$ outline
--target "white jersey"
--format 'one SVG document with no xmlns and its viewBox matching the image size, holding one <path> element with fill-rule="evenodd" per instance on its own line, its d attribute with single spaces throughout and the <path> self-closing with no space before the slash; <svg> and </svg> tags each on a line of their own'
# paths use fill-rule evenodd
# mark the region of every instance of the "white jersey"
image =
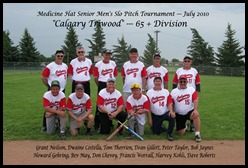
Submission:
<svg viewBox="0 0 248 168">
<path fill-rule="evenodd" d="M 90 75 L 93 73 L 92 62 L 90 59 L 86 58 L 85 59 L 84 61 L 79 61 L 78 58 L 73 58 L 75 59 L 71 60 L 70 65 L 68 70 L 68 74 L 72 75 L 72 80 L 83 82 L 86 82 L 90 80 Z"/>
<path fill-rule="evenodd" d="M 194 109 L 194 103 L 192 103 L 196 100 L 198 100 L 198 96 L 197 93 L 193 87 L 188 87 L 185 89 L 181 89 L 178 87 L 174 89 L 173 89 L 170 94 L 172 98 L 174 105 L 174 111 L 179 114 L 181 115 L 185 115 L 190 111 Z"/>
<path fill-rule="evenodd" d="M 150 106 L 151 112 L 155 114 L 156 115 L 162 115 L 169 111 L 169 110 L 167 105 L 172 103 L 171 97 L 168 90 L 163 88 L 160 90 L 154 90 L 153 88 L 149 90 L 148 90 L 146 94 L 149 99 L 150 103 Z"/>
<path fill-rule="evenodd" d="M 152 65 L 148 67 L 147 70 L 147 76 L 148 74 L 147 80 L 147 84 L 146 89 L 148 90 L 154 87 L 154 79 L 156 76 L 160 76 L 162 79 L 162 88 L 164 88 L 164 82 L 168 82 L 168 71 L 165 67 L 161 66 L 157 67 L 154 67 L 154 65 Z"/>
<path fill-rule="evenodd" d="M 132 109 L 134 110 L 145 109 L 149 111 L 150 111 L 150 104 L 148 99 L 147 96 L 142 94 L 141 98 L 139 99 L 138 100 L 133 98 L 133 95 L 130 95 L 127 99 L 126 105 L 126 109 L 127 111 Z M 146 121 L 146 114 L 135 114 L 134 116 L 138 122 L 142 125 L 145 125 Z"/>
<path fill-rule="evenodd" d="M 131 88 L 130 88 L 133 83 L 137 83 L 141 85 L 139 86 L 142 86 L 142 78 L 145 77 L 145 78 L 147 77 L 147 73 L 146 68 L 142 62 L 140 61 L 135 62 L 137 63 L 131 63 L 130 61 L 126 61 L 128 62 L 125 62 L 122 68 L 122 74 L 121 72 L 122 77 L 125 77 L 123 88 L 123 92 L 126 92 L 131 93 Z"/>
<path fill-rule="evenodd" d="M 54 61 L 50 63 L 44 68 L 44 69 L 42 73 L 42 76 L 46 78 L 47 78 L 48 82 L 48 85 L 51 86 L 51 82 L 54 80 L 58 80 L 60 83 L 60 91 L 63 91 L 65 89 L 67 78 L 67 74 L 68 66 L 64 63 L 60 64 L 60 65 L 55 63 Z"/>
<path fill-rule="evenodd" d="M 179 78 L 180 76 L 185 74 L 187 78 L 187 86 L 192 86 L 195 90 L 196 88 L 196 84 L 200 84 L 200 78 L 197 70 L 196 69 L 191 67 L 190 69 L 185 69 L 182 67 L 178 69 L 175 74 L 173 80 L 173 84 L 178 84 L 179 80 Z"/>
<path fill-rule="evenodd" d="M 88 94 L 87 93 L 83 93 L 83 97 L 81 98 L 77 98 L 75 91 L 74 93 L 71 93 L 68 98 L 67 105 L 67 109 L 71 111 L 76 115 L 80 115 L 84 113 L 89 110 L 92 110 L 92 105 L 91 100 Z"/>
<path fill-rule="evenodd" d="M 61 91 L 58 92 L 60 93 L 56 96 L 53 96 L 51 92 L 52 91 L 48 91 L 44 93 L 43 98 L 43 106 L 45 107 L 49 107 L 53 109 L 57 110 L 61 108 L 66 108 L 66 99 L 65 94 Z"/>
<path fill-rule="evenodd" d="M 118 75 L 118 73 L 116 63 L 114 61 L 110 60 L 109 63 L 105 63 L 101 60 L 102 61 L 98 61 L 95 65 L 94 70 L 94 77 L 99 79 L 98 80 L 98 81 L 103 82 L 108 82 L 106 81 L 110 78 L 116 78 L 114 77 Z"/>
<path fill-rule="evenodd" d="M 100 106 L 98 105 L 103 105 L 108 111 L 113 112 L 117 110 L 117 109 L 120 105 L 124 105 L 124 100 L 121 93 L 118 90 L 114 89 L 116 90 L 112 93 L 107 92 L 107 89 L 105 88 L 101 90 L 98 95 L 97 100 L 97 105 Z M 100 108 L 99 111 L 101 111 Z"/>
</svg>

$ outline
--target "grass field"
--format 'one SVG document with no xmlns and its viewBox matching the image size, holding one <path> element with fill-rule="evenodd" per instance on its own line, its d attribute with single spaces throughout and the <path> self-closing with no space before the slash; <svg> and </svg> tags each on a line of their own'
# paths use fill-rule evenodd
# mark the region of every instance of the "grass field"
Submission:
<svg viewBox="0 0 248 168">
<path fill-rule="evenodd" d="M 201 135 L 203 140 L 245 140 L 245 77 L 213 76 L 201 75 L 201 92 L 199 96 L 199 110 L 201 121 Z M 44 112 L 42 105 L 42 100 L 43 94 L 47 91 L 41 80 L 41 71 L 17 71 L 13 72 L 3 72 L 3 140 L 55 140 L 59 139 L 58 134 L 48 135 L 44 132 L 41 131 L 42 125 L 42 116 Z M 71 137 L 67 132 L 67 139 L 106 139 L 107 135 L 94 134 L 91 138 L 84 135 L 85 128 L 83 128 L 80 135 L 76 137 Z M 166 139 L 165 133 L 158 136 L 153 135 L 150 131 L 148 123 L 145 128 L 145 132 L 144 139 Z M 91 83 L 91 98 L 93 105 L 93 115 L 95 112 L 95 105 L 97 93 L 97 89 L 92 76 Z M 194 134 L 189 132 L 182 136 L 179 136 L 174 132 L 175 139 L 194 139 Z M 117 80 L 117 89 L 122 92 L 122 80 L 119 73 Z M 68 97 L 71 91 L 71 84 L 68 79 L 66 89 L 66 97 Z M 169 74 L 169 91 L 171 91 L 173 74 Z M 129 132 L 125 130 L 123 138 L 116 136 L 112 139 L 125 139 Z M 67 126 L 69 129 L 69 122 L 67 122 Z"/>
</svg>

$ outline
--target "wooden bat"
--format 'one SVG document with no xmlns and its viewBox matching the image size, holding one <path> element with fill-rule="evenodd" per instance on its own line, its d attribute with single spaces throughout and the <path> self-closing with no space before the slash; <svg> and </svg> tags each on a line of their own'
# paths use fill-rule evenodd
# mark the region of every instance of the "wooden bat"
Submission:
<svg viewBox="0 0 248 168">
<path fill-rule="evenodd" d="M 125 125 L 132 116 L 130 115 L 126 120 L 126 121 L 121 124 L 110 136 L 105 140 L 108 141 L 113 137 L 113 136 L 119 132 L 121 128 Z M 137 111 L 136 109 L 135 114 Z"/>
<path fill-rule="evenodd" d="M 126 129 L 138 138 L 142 141 L 144 140 L 142 137 L 133 130 L 128 127 L 129 126 L 123 125 Z M 124 124 L 122 123 L 117 119 L 115 119 L 119 122 L 117 123 Z"/>
</svg>

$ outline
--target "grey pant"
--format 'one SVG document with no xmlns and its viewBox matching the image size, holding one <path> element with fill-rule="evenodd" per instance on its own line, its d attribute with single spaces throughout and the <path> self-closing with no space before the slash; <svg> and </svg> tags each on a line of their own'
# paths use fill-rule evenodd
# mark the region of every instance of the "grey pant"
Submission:
<svg viewBox="0 0 248 168">
<path fill-rule="evenodd" d="M 130 118 L 128 122 L 128 127 L 133 130 L 138 134 L 141 136 L 145 135 L 144 134 L 144 126 L 146 125 L 141 125 L 135 118 L 135 116 L 134 116 Z"/>
<path fill-rule="evenodd" d="M 47 133 L 50 134 L 54 133 L 56 131 L 56 127 L 55 125 L 56 119 L 58 119 L 59 117 L 60 121 L 60 131 L 65 131 L 66 127 L 66 118 L 67 117 L 63 118 L 58 115 L 52 115 L 51 117 L 47 118 L 46 117 L 46 121 Z"/>
</svg>

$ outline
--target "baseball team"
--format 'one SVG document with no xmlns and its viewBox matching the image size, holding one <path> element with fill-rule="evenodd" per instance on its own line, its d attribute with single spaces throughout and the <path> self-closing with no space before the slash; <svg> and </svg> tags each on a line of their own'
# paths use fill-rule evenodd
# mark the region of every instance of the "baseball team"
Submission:
<svg viewBox="0 0 248 168">
<path fill-rule="evenodd" d="M 186 55 L 183 60 L 183 66 L 176 71 L 173 80 L 173 84 L 171 92 L 168 91 L 168 70 L 160 64 L 161 56 L 158 52 L 152 56 L 153 60 L 153 64 L 146 68 L 143 62 L 138 60 L 138 50 L 135 48 L 130 48 L 129 55 L 130 60 L 124 63 L 121 72 L 123 87 L 122 93 L 116 89 L 116 78 L 118 74 L 118 69 L 116 63 L 111 58 L 112 54 L 111 50 L 105 49 L 102 54 L 102 59 L 94 65 L 91 60 L 85 57 L 85 48 L 80 46 L 76 48 L 76 55 L 78 56 L 70 61 L 69 68 L 63 61 L 65 54 L 63 50 L 57 50 L 55 53 L 55 60 L 47 65 L 42 72 L 41 78 L 43 83 L 48 89 L 43 96 L 43 106 L 45 111 L 43 115 L 43 131 L 52 134 L 59 130 L 61 139 L 66 139 L 66 129 L 67 115 L 69 118 L 69 131 L 71 136 L 76 136 L 80 133 L 80 129 L 83 125 L 87 128 L 85 135 L 89 136 L 93 136 L 93 127 L 96 133 L 110 135 L 106 140 L 110 140 L 114 135 L 123 136 L 123 129 L 126 128 L 130 134 L 126 139 L 132 139 L 136 137 L 143 141 L 142 135 L 144 135 L 146 121 L 150 127 L 153 134 L 159 135 L 166 131 L 167 140 L 174 141 L 173 132 L 175 126 L 176 128 L 176 133 L 181 136 L 188 130 L 195 133 L 195 142 L 201 142 L 200 129 L 200 118 L 198 110 L 198 98 L 200 90 L 200 78 L 197 70 L 191 66 L 192 62 L 192 58 Z M 97 86 L 97 91 L 96 110 L 94 115 L 92 111 L 91 91 L 90 84 L 91 74 L 94 78 L 94 81 Z M 66 100 L 65 91 L 67 79 L 71 80 L 72 86 L 71 94 Z M 168 124 L 163 123 L 168 120 Z M 114 124 L 117 123 L 116 129 Z"/>
</svg>

